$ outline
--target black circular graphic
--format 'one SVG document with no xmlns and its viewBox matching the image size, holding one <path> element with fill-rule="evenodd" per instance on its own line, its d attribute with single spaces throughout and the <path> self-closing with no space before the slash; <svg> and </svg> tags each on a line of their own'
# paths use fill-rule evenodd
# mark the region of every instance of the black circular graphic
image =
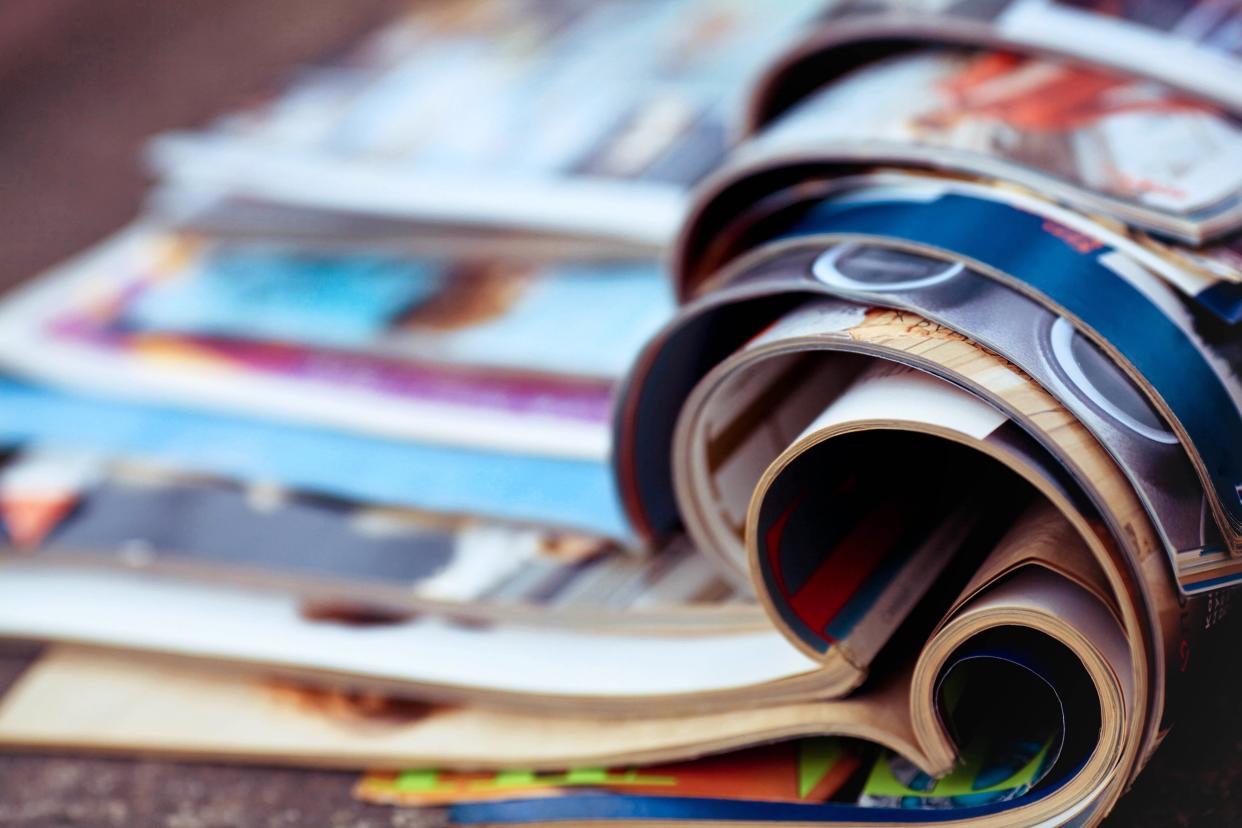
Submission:
<svg viewBox="0 0 1242 828">
<path fill-rule="evenodd" d="M 816 259 L 812 266 L 813 275 L 821 282 L 846 289 L 879 292 L 915 289 L 948 281 L 964 271 L 964 266 L 958 262 L 947 261 L 908 251 L 868 245 L 844 244 L 827 251 Z"/>
<path fill-rule="evenodd" d="M 1066 318 L 1057 318 L 1046 332 L 1045 350 L 1054 369 L 1062 381 L 1100 414 L 1118 426 L 1152 441 L 1170 444 L 1178 443 L 1177 438 L 1168 428 L 1163 418 L 1126 374 L 1094 343 L 1080 334 Z"/>
</svg>

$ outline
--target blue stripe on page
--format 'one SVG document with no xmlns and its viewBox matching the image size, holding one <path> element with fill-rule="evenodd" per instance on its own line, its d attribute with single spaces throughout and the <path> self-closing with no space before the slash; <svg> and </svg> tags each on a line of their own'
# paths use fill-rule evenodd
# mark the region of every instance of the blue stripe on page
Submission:
<svg viewBox="0 0 1242 828">
<path fill-rule="evenodd" d="M 1195 300 L 1232 325 L 1242 321 L 1242 284 L 1227 282 L 1220 282 L 1196 294 Z"/>
<path fill-rule="evenodd" d="M 982 817 L 1030 803 L 1033 797 L 983 806 L 937 810 L 870 808 L 838 803 L 805 804 L 719 799 L 594 794 L 494 802 L 463 803 L 450 807 L 450 821 L 454 824 L 520 824 L 550 822 L 625 821 L 658 820 L 700 822 L 790 822 L 799 823 L 822 822 L 913 824 L 933 823 Z"/>
<path fill-rule="evenodd" d="M 268 481 L 295 488 L 378 504 L 417 506 L 424 509 L 572 526 L 616 537 L 629 536 L 607 463 L 490 452 L 359 435 L 329 429 L 265 421 L 180 408 L 110 400 L 47 389 L 0 377 L 0 441 L 8 443 L 43 443 L 150 460 L 179 468 L 239 479 Z"/>
<path fill-rule="evenodd" d="M 1186 593 L 1191 595 L 1236 583 L 1242 581 L 1242 572 L 1226 575 L 1184 586 Z"/>
<path fill-rule="evenodd" d="M 831 620 L 823 631 L 834 640 L 839 641 L 846 639 L 860 620 L 874 605 L 883 591 L 897 576 L 909 561 L 915 541 L 908 534 L 888 553 L 875 570 Z M 917 542 L 921 543 L 925 540 L 921 536 Z"/>
</svg>

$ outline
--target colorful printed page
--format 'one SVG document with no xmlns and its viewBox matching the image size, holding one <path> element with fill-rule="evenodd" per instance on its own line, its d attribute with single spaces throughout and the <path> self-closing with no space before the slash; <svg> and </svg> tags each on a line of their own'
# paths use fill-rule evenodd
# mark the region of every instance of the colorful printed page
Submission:
<svg viewBox="0 0 1242 828">
<path fill-rule="evenodd" d="M 1060 757 L 1062 720 L 1053 714 L 1048 694 L 1018 682 L 1005 664 L 989 659 L 966 661 L 952 669 L 941 690 L 946 712 L 964 746 L 959 764 L 944 778 L 931 778 L 898 754 L 854 740 L 822 737 L 780 743 L 668 765 L 615 769 L 587 768 L 558 773 L 512 771 L 490 774 L 441 772 L 429 769 L 368 773 L 355 788 L 355 796 L 368 801 L 411 806 L 497 804 L 479 809 L 454 809 L 462 823 L 585 820 L 641 815 L 653 798 L 675 798 L 677 802 L 655 806 L 657 812 L 646 815 L 680 819 L 779 818 L 779 811 L 763 812 L 763 803 L 815 806 L 802 815 L 807 819 L 843 819 L 852 810 L 932 810 L 960 816 L 979 809 L 998 808 L 1031 792 L 1047 778 Z M 730 803 L 761 809 L 749 815 L 728 812 Z M 1021 706 L 1028 715 L 1016 722 L 1011 712 Z"/>
<path fill-rule="evenodd" d="M 673 313 L 664 276 L 651 261 L 515 266 L 496 261 L 469 263 L 406 256 L 316 253 L 258 246 L 213 246 L 194 240 L 163 237 L 140 226 L 35 282 L 0 304 L 0 356 L 9 370 L 48 383 L 113 397 L 231 412 L 385 437 L 509 453 L 599 461 L 608 458 L 612 388 L 647 338 Z"/>
<path fill-rule="evenodd" d="M 1137 77 L 1155 79 L 1231 108 L 1242 106 L 1242 90 L 1236 80 L 1242 68 L 1242 10 L 1233 0 L 989 0 L 986 4 L 972 0 L 850 0 L 834 3 L 821 24 L 824 31 L 872 33 L 876 27 L 916 34 L 914 38 L 936 40 L 939 33 L 948 32 L 973 44 L 1015 45 L 1025 50 L 1046 52 L 1112 68 Z"/>
<path fill-rule="evenodd" d="M 841 739 L 819 738 L 783 743 L 668 765 L 620 769 L 586 768 L 557 773 L 510 771 L 491 774 L 456 773 L 427 770 L 367 773 L 354 788 L 355 796 L 365 801 L 406 806 L 422 806 L 548 796 L 561 796 L 573 791 L 606 791 L 635 796 L 703 797 L 788 802 L 823 802 L 834 796 L 862 765 L 858 745 Z"/>
<path fill-rule="evenodd" d="M 1001 751 L 985 737 L 974 742 L 963 755 L 963 761 L 950 775 L 938 780 L 930 777 L 897 755 L 887 754 L 877 758 L 866 781 L 859 804 L 868 807 L 915 809 L 948 809 L 990 804 L 1014 799 L 1030 790 L 1040 779 L 1048 767 L 1055 739 L 1050 738 L 1042 743 L 1026 743 L 1007 747 L 1008 752 Z"/>
<path fill-rule="evenodd" d="M 432 776 L 411 775 L 409 787 L 427 786 L 427 793 L 398 793 L 401 776 L 368 775 L 355 789 L 355 794 L 365 800 L 408 805 L 451 805 L 451 822 L 458 825 L 544 823 L 578 824 L 598 820 L 657 820 L 671 822 L 833 823 L 880 822 L 899 825 L 911 818 L 902 811 L 923 810 L 919 822 L 962 820 L 996 813 L 1030 793 L 1040 774 L 1047 747 L 1014 774 L 972 763 L 942 780 L 925 779 L 922 789 L 909 786 L 923 783 L 904 771 L 904 761 L 890 752 L 882 750 L 869 770 L 864 763 L 861 773 L 866 775 L 863 795 L 855 801 L 848 796 L 859 788 L 858 743 L 847 743 L 846 752 L 801 761 L 798 772 L 798 795 L 789 796 L 788 774 L 784 784 L 773 785 L 767 775 L 775 766 L 752 767 L 752 776 L 715 789 L 676 782 L 659 789 L 639 783 L 631 787 L 626 784 L 626 774 L 617 774 L 612 782 L 599 784 L 607 772 L 595 772 L 596 782 L 573 785 L 564 781 L 575 774 L 552 778 L 561 784 L 522 792 L 515 786 L 505 795 L 496 792 L 496 778 L 482 782 L 474 780 L 431 781 Z"/>
<path fill-rule="evenodd" d="M 583 461 L 474 450 L 387 439 L 168 406 L 138 404 L 60 392 L 0 377 L 0 406 L 6 414 L 0 422 L 0 444 L 41 444 L 108 456 L 129 457 L 165 466 L 227 478 L 261 481 L 377 505 L 406 506 L 447 513 L 487 516 L 585 530 L 617 539 L 631 534 L 618 502 L 608 465 L 601 461 Z"/>
<path fill-rule="evenodd" d="M 109 330 L 130 335 L 173 334 L 240 341 L 265 341 L 370 354 L 375 357 L 549 374 L 614 379 L 621 377 L 644 342 L 672 315 L 674 305 L 664 272 L 654 260 L 536 263 L 455 260 L 403 254 L 354 251 L 327 252 L 261 244 L 227 244 L 186 236 L 152 240 L 158 254 L 151 270 L 118 287 L 116 298 L 99 300 L 94 309 L 110 308 Z"/>
<path fill-rule="evenodd" d="M 758 4 L 744 0 L 709 0 L 566 2 L 459 0 L 423 7 L 334 61 L 304 70 L 280 96 L 262 106 L 226 117 L 204 133 L 166 136 L 153 145 L 151 156 L 161 174 L 181 187 L 238 194 L 271 202 L 425 218 L 432 221 L 505 226 L 635 239 L 655 246 L 667 240 L 679 218 L 686 186 L 704 176 L 720 159 L 749 81 L 821 9 L 821 2 Z"/>
<path fill-rule="evenodd" d="M 847 743 L 838 752 L 799 756 L 797 796 L 789 796 L 788 773 L 785 786 L 772 786 L 765 775 L 775 767 L 767 757 L 761 767 L 752 767 L 752 776 L 713 791 L 678 782 L 658 790 L 643 785 L 627 786 L 622 773 L 611 784 L 596 783 L 577 786 L 565 782 L 573 773 L 553 778 L 561 784 L 503 796 L 495 792 L 495 778 L 482 783 L 460 779 L 445 782 L 431 781 L 431 776 L 411 776 L 411 787 L 425 785 L 439 794 L 397 794 L 401 776 L 368 775 L 354 791 L 365 800 L 411 805 L 451 804 L 451 822 L 458 825 L 544 823 L 578 824 L 598 820 L 654 820 L 700 824 L 707 822 L 793 822 L 797 824 L 875 822 L 899 825 L 911 818 L 902 811 L 924 810 L 919 822 L 962 820 L 994 813 L 1030 794 L 1045 770 L 1050 744 L 1046 744 L 1016 771 L 1009 765 L 988 766 L 979 764 L 979 753 L 968 755 L 965 765 L 940 781 L 909 771 L 904 760 L 888 751 L 880 751 L 872 764 L 859 770 L 860 743 Z M 861 783 L 864 792 L 855 801 L 852 797 Z M 843 744 L 832 740 L 814 740 L 821 744 Z"/>
<path fill-rule="evenodd" d="M 1220 216 L 1236 221 L 1242 189 L 1242 133 L 1230 118 L 1214 108 L 1159 85 L 1086 68 L 1005 53 L 932 49 L 904 53 L 860 67 L 798 105 L 766 132 L 760 142 L 772 148 L 836 145 L 846 154 L 875 153 L 1015 179 L 1055 193 L 1060 185 L 1161 211 L 1184 219 L 1205 220 Z"/>
<path fill-rule="evenodd" d="M 659 609 L 678 614 L 691 608 L 736 603 L 738 596 L 713 569 L 712 562 L 683 544 L 644 556 L 600 536 L 409 509 L 380 507 L 288 489 L 268 483 L 239 483 L 71 450 L 25 449 L 0 466 L 0 535 L 29 558 L 109 566 L 130 571 L 167 571 L 208 580 L 260 582 L 282 589 L 312 588 L 317 596 L 412 609 L 451 604 L 467 605 L 473 618 L 495 617 L 513 608 L 594 623 L 660 618 Z"/>
<path fill-rule="evenodd" d="M 474 782 L 440 789 L 452 806 L 452 821 L 459 824 L 582 823 L 598 820 L 637 820 L 697 823 L 713 821 L 883 823 L 890 824 L 963 820 L 1018 806 L 1057 789 L 1092 751 L 1099 717 L 1063 718 L 1061 702 L 1051 687 L 1066 687 L 1068 700 L 1081 707 L 1090 693 L 1080 682 L 1087 680 L 1069 656 L 1052 647 L 1053 661 L 1014 662 L 1004 648 L 994 649 L 1005 633 L 979 636 L 945 671 L 938 692 L 941 713 L 961 750 L 959 764 L 944 778 L 932 778 L 892 751 L 854 741 L 814 740 L 799 743 L 797 796 L 781 795 L 739 782 L 716 793 L 689 788 L 661 793 L 625 787 L 550 785 L 527 797 L 475 795 Z M 756 778 L 788 758 L 777 745 L 749 760 L 760 764 L 751 771 Z M 1063 685 L 1060 671 L 1068 666 L 1071 682 Z M 399 775 L 383 782 L 390 789 L 398 784 Z M 826 778 L 834 779 L 830 791 L 819 787 Z M 1070 749 L 1065 750 L 1065 734 L 1072 728 Z M 1043 679 L 1032 683 L 1032 671 Z M 923 811 L 916 819 L 906 812 Z"/>
</svg>

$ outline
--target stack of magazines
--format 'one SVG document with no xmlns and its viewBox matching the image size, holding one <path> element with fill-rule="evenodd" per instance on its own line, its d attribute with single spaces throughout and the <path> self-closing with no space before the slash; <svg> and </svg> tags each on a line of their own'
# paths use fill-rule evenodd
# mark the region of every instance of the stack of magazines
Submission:
<svg viewBox="0 0 1242 828">
<path fill-rule="evenodd" d="M 0 744 L 362 769 L 359 798 L 447 810 L 454 824 L 810 824 L 1097 825 L 1134 781 L 1185 704 L 1191 675 L 1211 658 L 1242 571 L 1242 16 L 1238 3 L 1075 0 L 867 0 L 764 4 L 742 0 L 458 0 L 421 7 L 352 49 L 299 72 L 279 93 L 194 132 L 157 137 L 148 154 L 159 181 L 142 220 L 0 304 L 0 524 L 0 636 L 55 642 L 0 702 Z"/>
</svg>

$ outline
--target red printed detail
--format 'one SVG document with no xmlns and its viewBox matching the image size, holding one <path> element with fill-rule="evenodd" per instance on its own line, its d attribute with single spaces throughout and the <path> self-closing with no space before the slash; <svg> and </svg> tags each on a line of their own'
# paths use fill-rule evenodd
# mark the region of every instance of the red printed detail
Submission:
<svg viewBox="0 0 1242 828">
<path fill-rule="evenodd" d="M 783 534 L 794 511 L 804 502 L 806 496 L 804 492 L 794 500 L 774 521 L 765 534 L 765 543 L 770 574 L 772 580 L 779 595 L 789 598 L 789 594 L 780 564 L 780 546 Z"/>
<path fill-rule="evenodd" d="M 1042 227 L 1044 231 L 1060 239 L 1077 252 L 1085 255 L 1103 247 L 1103 243 L 1081 232 L 1049 220 L 1044 220 Z"/>
<path fill-rule="evenodd" d="M 812 629 L 820 633 L 826 641 L 833 643 L 831 638 L 821 632 L 844 606 L 886 557 L 905 530 L 907 514 L 890 502 L 869 513 L 840 543 L 830 551 L 804 586 L 790 600 L 790 605 L 796 615 Z"/>
</svg>

